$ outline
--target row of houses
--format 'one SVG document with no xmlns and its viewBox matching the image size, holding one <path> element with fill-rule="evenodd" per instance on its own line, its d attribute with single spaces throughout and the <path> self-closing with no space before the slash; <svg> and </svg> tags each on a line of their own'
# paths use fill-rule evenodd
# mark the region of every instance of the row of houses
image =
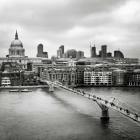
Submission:
<svg viewBox="0 0 140 140">
<path fill-rule="evenodd" d="M 112 74 L 113 73 L 109 71 L 103 72 L 94 72 L 96 71 L 88 72 L 90 71 L 85 71 L 84 74 L 84 84 L 88 86 L 104 86 L 102 85 L 106 86 L 110 86 L 113 85 Z"/>
<path fill-rule="evenodd" d="M 75 86 L 140 86 L 140 69 L 136 69 L 132 71 L 128 71 L 117 68 L 113 69 L 112 67 L 102 67 L 98 68 L 94 67 L 82 66 L 76 65 L 78 66 L 70 67 L 50 67 L 44 68 L 41 70 L 40 77 L 43 79 L 45 79 L 53 81 L 58 81 L 66 85 Z"/>
<path fill-rule="evenodd" d="M 99 71 L 100 72 L 96 71 L 85 71 L 84 74 L 84 85 L 87 86 L 140 86 L 140 70 L 134 70 L 134 72 L 127 72 L 123 70 L 121 70 L 117 69 L 119 70 L 109 71 L 101 71 L 103 72 Z"/>
<path fill-rule="evenodd" d="M 80 62 L 81 63 L 74 63 L 70 61 L 69 65 L 64 64 L 59 62 L 58 64 L 54 64 L 49 62 L 39 63 L 28 63 L 27 66 L 26 70 L 21 67 L 23 66 L 19 64 L 16 62 L 3 62 L 0 73 L 0 85 L 2 86 L 6 86 L 13 85 L 11 86 L 24 85 L 36 85 L 40 84 L 38 79 L 45 79 L 53 81 L 58 81 L 64 84 L 64 85 L 75 86 L 140 86 L 140 65 L 116 65 L 102 64 L 86 65 Z"/>
</svg>

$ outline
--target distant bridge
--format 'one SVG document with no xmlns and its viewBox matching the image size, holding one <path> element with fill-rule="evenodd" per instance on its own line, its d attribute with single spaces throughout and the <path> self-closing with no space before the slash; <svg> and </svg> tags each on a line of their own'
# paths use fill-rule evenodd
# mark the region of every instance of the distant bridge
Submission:
<svg viewBox="0 0 140 140">
<path fill-rule="evenodd" d="M 118 102 L 120 101 L 114 98 L 111 98 L 111 100 L 107 100 L 92 94 L 86 93 L 85 91 L 73 89 L 65 86 L 61 83 L 56 81 L 55 82 L 44 80 L 40 80 L 43 82 L 47 83 L 49 86 L 49 91 L 53 92 L 54 91 L 54 87 L 61 88 L 77 94 L 85 97 L 97 103 L 101 109 L 102 111 L 101 120 L 109 120 L 109 111 L 108 113 L 109 108 L 110 108 L 118 112 L 119 112 L 130 119 L 134 121 L 138 124 L 140 125 L 140 117 L 138 113 L 133 111 L 130 111 L 129 108 L 124 105 L 124 103 Z"/>
</svg>

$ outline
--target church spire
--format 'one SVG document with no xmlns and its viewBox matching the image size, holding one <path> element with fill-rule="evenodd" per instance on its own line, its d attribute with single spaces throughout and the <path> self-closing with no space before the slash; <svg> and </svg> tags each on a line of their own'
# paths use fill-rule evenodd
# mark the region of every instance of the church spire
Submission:
<svg viewBox="0 0 140 140">
<path fill-rule="evenodd" d="M 15 40 L 18 40 L 18 36 L 17 29 L 15 35 Z"/>
</svg>

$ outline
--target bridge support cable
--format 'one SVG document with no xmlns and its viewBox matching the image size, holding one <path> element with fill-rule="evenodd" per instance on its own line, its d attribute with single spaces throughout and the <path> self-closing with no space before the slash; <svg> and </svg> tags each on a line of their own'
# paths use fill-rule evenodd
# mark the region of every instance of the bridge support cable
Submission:
<svg viewBox="0 0 140 140">
<path fill-rule="evenodd" d="M 120 107 L 122 107 L 126 110 L 129 110 L 129 112 L 133 113 L 134 115 L 135 113 L 139 115 L 139 111 L 132 107 L 130 104 L 121 102 L 121 101 L 115 98 L 114 99 L 114 104 L 115 104 Z"/>
</svg>

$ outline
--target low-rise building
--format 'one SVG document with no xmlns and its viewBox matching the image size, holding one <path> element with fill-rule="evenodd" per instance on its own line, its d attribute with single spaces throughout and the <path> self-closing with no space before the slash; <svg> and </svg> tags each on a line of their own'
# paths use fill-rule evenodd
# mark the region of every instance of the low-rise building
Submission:
<svg viewBox="0 0 140 140">
<path fill-rule="evenodd" d="M 133 71 L 135 72 L 130 72 L 126 73 L 125 79 L 127 87 L 128 86 L 140 86 L 140 69 L 136 69 L 136 70 Z"/>
<path fill-rule="evenodd" d="M 1 82 L 1 86 L 5 86 L 3 87 L 7 86 L 10 86 L 11 84 L 10 78 L 8 77 L 2 77 Z"/>
<path fill-rule="evenodd" d="M 99 71 L 85 71 L 84 74 L 84 84 L 87 86 L 111 86 L 113 82 L 112 81 L 112 72 L 110 71 L 101 71 L 103 72 Z"/>
<path fill-rule="evenodd" d="M 113 85 L 116 86 L 124 86 L 126 84 L 125 77 L 126 71 L 125 70 L 117 69 L 113 71 Z"/>
<path fill-rule="evenodd" d="M 64 66 L 66 67 L 57 68 L 49 67 L 51 68 L 46 68 L 42 71 L 41 78 L 41 79 L 53 81 L 58 81 L 64 84 L 65 85 L 75 86 L 76 84 L 76 69 L 74 68 L 68 67 Z"/>
<path fill-rule="evenodd" d="M 87 66 L 83 65 L 77 65 L 76 68 L 76 85 L 79 86 L 83 86 L 84 84 L 84 75 L 85 67 Z"/>
<path fill-rule="evenodd" d="M 4 62 L 3 64 L 2 62 L 1 73 L 1 84 L 2 86 L 7 83 L 8 85 L 15 86 L 15 85 L 17 86 L 21 84 L 22 82 L 22 73 L 21 66 L 17 63 L 11 62 L 13 63 L 9 62 Z"/>
</svg>

